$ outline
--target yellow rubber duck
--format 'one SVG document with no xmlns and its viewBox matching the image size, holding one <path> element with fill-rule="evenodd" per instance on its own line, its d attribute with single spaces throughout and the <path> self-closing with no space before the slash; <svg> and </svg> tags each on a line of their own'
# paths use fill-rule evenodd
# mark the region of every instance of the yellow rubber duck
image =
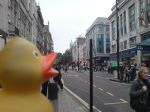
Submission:
<svg viewBox="0 0 150 112">
<path fill-rule="evenodd" d="M 58 72 L 54 69 L 52 67 L 56 57 L 56 53 L 51 53 L 46 56 L 41 56 L 40 52 L 39 51 L 33 44 L 23 38 L 17 37 L 7 43 L 6 45 L 0 53 L 0 83 L 2 87 L 0 91 L 0 112 L 53 112 L 53 108 L 50 102 L 45 96 L 41 94 L 40 89 L 40 87 L 43 82 L 43 81 L 48 80 L 48 78 L 52 77 L 58 74 Z"/>
</svg>

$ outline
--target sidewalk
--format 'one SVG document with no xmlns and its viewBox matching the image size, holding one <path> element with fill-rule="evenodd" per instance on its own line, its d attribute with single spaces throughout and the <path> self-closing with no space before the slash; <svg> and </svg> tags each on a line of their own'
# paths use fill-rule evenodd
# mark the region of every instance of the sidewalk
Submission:
<svg viewBox="0 0 150 112">
<path fill-rule="evenodd" d="M 59 90 L 58 94 L 58 98 L 59 99 L 50 101 L 52 102 L 54 106 L 55 112 L 88 112 L 88 109 L 82 105 L 79 101 L 76 100 L 78 99 L 76 99 L 69 93 L 68 92 L 66 89 L 62 89 L 64 90 Z"/>
</svg>

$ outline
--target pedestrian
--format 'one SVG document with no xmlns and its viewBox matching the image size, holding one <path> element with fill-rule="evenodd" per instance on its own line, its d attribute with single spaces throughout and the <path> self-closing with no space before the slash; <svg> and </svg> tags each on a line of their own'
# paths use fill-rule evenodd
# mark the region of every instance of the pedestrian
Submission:
<svg viewBox="0 0 150 112">
<path fill-rule="evenodd" d="M 130 104 L 131 108 L 135 110 L 135 112 L 150 112 L 150 84 L 148 80 L 148 75 L 149 71 L 147 67 L 141 67 L 141 68 L 138 73 L 138 78 L 132 82 L 130 90 Z"/>
<path fill-rule="evenodd" d="M 124 68 L 123 64 L 120 64 L 119 71 L 120 75 L 119 73 L 120 77 L 120 81 L 122 82 L 124 78 Z"/>
<path fill-rule="evenodd" d="M 136 64 L 132 65 L 131 66 L 130 72 L 131 80 L 132 81 L 135 79 L 136 75 Z"/>
<path fill-rule="evenodd" d="M 57 65 L 56 64 L 55 69 L 60 73 L 55 77 L 52 79 L 58 84 L 61 89 L 63 89 L 63 85 L 62 81 L 61 77 L 62 79 L 61 69 L 60 71 L 60 67 L 61 66 Z"/>
<path fill-rule="evenodd" d="M 125 73 L 125 82 L 130 83 L 130 79 L 129 66 L 127 64 L 125 67 L 125 71 L 124 69 Z"/>
</svg>

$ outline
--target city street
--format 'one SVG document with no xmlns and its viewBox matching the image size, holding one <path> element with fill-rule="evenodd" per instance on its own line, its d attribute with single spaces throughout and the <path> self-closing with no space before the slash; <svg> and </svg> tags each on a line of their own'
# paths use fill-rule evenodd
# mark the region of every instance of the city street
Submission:
<svg viewBox="0 0 150 112">
<path fill-rule="evenodd" d="M 94 105 L 97 109 L 103 112 L 135 112 L 130 108 L 129 103 L 129 94 L 130 84 L 121 83 L 108 80 L 113 77 L 111 75 L 106 73 L 107 72 L 94 72 L 93 75 L 93 80 L 94 80 L 93 84 L 94 96 L 93 94 Z M 73 92 L 77 95 L 83 100 L 88 103 L 89 103 L 89 72 L 68 71 L 63 74 L 63 79 L 66 87 L 67 87 Z"/>
</svg>

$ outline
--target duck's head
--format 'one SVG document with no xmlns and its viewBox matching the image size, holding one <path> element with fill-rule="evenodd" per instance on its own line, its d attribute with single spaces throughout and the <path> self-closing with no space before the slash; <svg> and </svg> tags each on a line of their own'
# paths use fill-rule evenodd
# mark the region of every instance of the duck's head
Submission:
<svg viewBox="0 0 150 112">
<path fill-rule="evenodd" d="M 35 89 L 39 89 L 40 86 L 43 81 L 47 80 L 51 77 L 55 76 L 59 73 L 54 69 L 52 67 L 56 57 L 56 53 L 53 52 L 45 56 L 42 56 L 39 51 L 33 44 L 26 40 L 22 38 L 16 37 L 7 43 L 6 45 L 0 53 L 0 83 L 2 87 L 3 88 L 7 90 L 13 90 L 17 91 L 18 90 Z"/>
</svg>

